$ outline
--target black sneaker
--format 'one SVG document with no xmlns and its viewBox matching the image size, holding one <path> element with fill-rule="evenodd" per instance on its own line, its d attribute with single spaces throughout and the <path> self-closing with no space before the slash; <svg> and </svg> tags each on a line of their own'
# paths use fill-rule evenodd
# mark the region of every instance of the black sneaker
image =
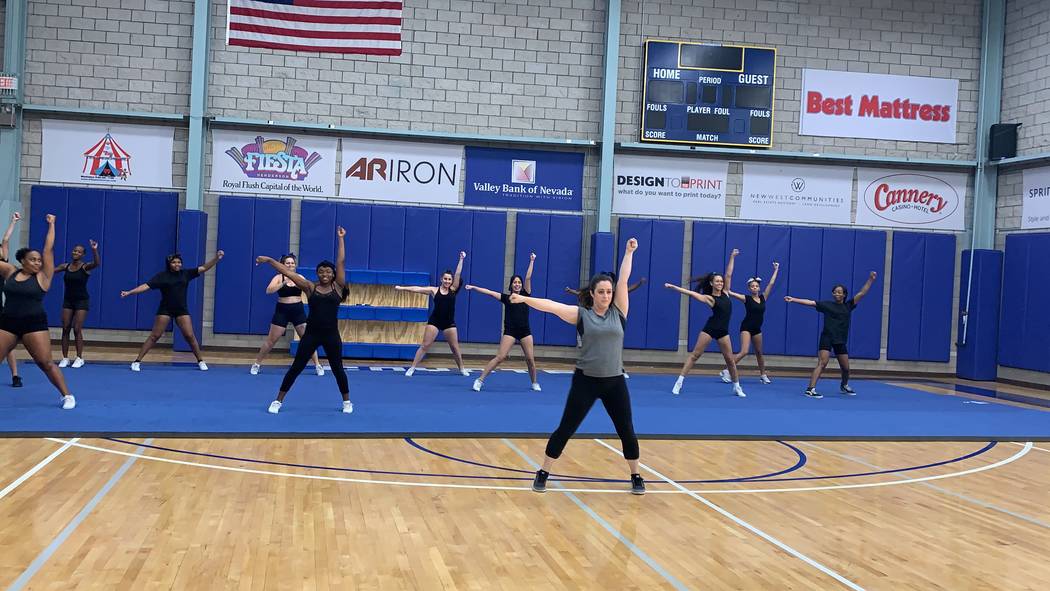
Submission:
<svg viewBox="0 0 1050 591">
<path fill-rule="evenodd" d="M 852 396 L 856 395 L 856 392 L 847 384 L 840 384 L 840 392 L 845 395 Z"/>
<path fill-rule="evenodd" d="M 15 375 L 17 376 L 12 376 L 12 387 L 17 387 L 15 388 L 23 387 L 22 377 Z"/>
<path fill-rule="evenodd" d="M 804 393 L 808 397 L 820 399 L 824 397 L 814 388 L 807 388 Z"/>
<path fill-rule="evenodd" d="M 643 478 L 638 474 L 631 474 L 631 493 L 635 495 L 645 495 L 645 486 Z"/>
<path fill-rule="evenodd" d="M 546 491 L 546 485 L 549 473 L 541 469 L 536 472 L 532 487 L 532 491 L 542 493 Z"/>
</svg>

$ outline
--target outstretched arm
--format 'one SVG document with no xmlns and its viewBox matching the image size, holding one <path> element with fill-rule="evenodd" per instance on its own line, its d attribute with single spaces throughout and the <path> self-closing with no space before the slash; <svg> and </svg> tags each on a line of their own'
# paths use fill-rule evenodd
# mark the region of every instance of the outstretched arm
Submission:
<svg viewBox="0 0 1050 591">
<path fill-rule="evenodd" d="M 711 296 L 686 289 L 670 283 L 664 283 L 665 288 L 673 289 L 683 295 L 689 296 L 709 306 L 714 306 L 714 300 Z"/>
<path fill-rule="evenodd" d="M 459 258 L 458 263 L 455 269 L 453 281 L 451 288 L 453 292 L 454 291 L 458 290 L 461 284 L 461 277 L 464 260 L 466 256 L 465 250 L 459 253 Z"/>
<path fill-rule="evenodd" d="M 637 282 L 633 284 L 628 287 L 628 293 L 633 292 L 647 282 L 647 278 L 643 277 Z"/>
<path fill-rule="evenodd" d="M 339 285 L 346 286 L 345 263 L 345 242 L 346 230 L 340 226 L 337 229 L 337 245 L 336 268 L 335 280 Z"/>
<path fill-rule="evenodd" d="M 727 290 L 731 288 L 731 282 L 735 264 L 735 258 L 739 253 L 739 249 L 733 249 L 730 254 L 724 274 L 724 281 L 725 289 Z"/>
<path fill-rule="evenodd" d="M 536 253 L 530 253 L 530 260 L 524 280 L 524 290 L 531 294 L 532 292 L 531 280 L 534 268 L 534 264 L 536 257 Z"/>
<path fill-rule="evenodd" d="M 557 302 L 549 299 L 528 297 L 517 294 L 511 294 L 510 299 L 511 303 L 525 303 L 530 307 L 539 311 L 554 314 L 567 323 L 575 326 L 578 320 L 578 307 Z"/>
<path fill-rule="evenodd" d="M 287 269 L 283 264 L 269 256 L 258 256 L 256 259 L 256 264 L 268 264 L 274 268 L 278 273 L 292 281 L 295 285 L 308 294 L 313 292 L 314 284 L 300 275 L 296 271 Z M 276 281 L 272 280 L 270 285 L 272 286 Z M 277 286 L 284 282 L 282 280 Z"/>
<path fill-rule="evenodd" d="M 477 292 L 494 298 L 500 301 L 502 294 L 497 292 L 484 288 L 476 286 L 469 284 L 465 285 L 465 289 L 472 291 L 477 291 Z"/>
<path fill-rule="evenodd" d="M 144 283 L 128 291 L 120 291 L 120 297 L 122 298 L 143 293 L 151 289 L 147 283 Z"/>
<path fill-rule="evenodd" d="M 217 250 L 215 256 L 204 264 L 197 268 L 198 274 L 202 274 L 205 273 L 216 265 L 224 256 L 224 250 Z"/>
<path fill-rule="evenodd" d="M 94 239 L 89 239 L 89 244 L 92 251 L 93 260 L 85 265 L 85 270 L 88 271 L 92 270 L 101 266 L 102 263 L 100 254 L 98 248 L 98 244 Z"/>
<path fill-rule="evenodd" d="M 10 223 L 6 230 L 0 243 L 0 258 L 7 260 L 9 259 L 9 242 L 14 230 L 16 224 L 21 218 L 20 214 L 17 212 L 12 213 L 12 214 Z"/>
<path fill-rule="evenodd" d="M 732 291 L 727 288 L 725 291 L 726 294 L 735 299 L 742 302 L 745 301 L 745 295 L 737 293 Z"/>
<path fill-rule="evenodd" d="M 566 286 L 564 291 L 568 294 L 575 295 L 573 296 L 578 296 L 580 292 L 580 290 Z"/>
<path fill-rule="evenodd" d="M 859 292 L 854 295 L 853 300 L 855 305 L 867 294 L 875 280 L 878 274 L 874 271 L 871 271 L 868 279 L 864 285 Z"/>
<path fill-rule="evenodd" d="M 431 286 L 394 286 L 395 290 L 404 291 L 409 291 L 409 292 L 425 294 L 425 295 L 432 296 L 436 293 L 438 288 Z"/>
<path fill-rule="evenodd" d="M 764 296 L 767 300 L 771 293 L 774 285 L 777 279 L 779 271 L 779 262 L 773 262 L 773 273 L 764 291 Z"/>
<path fill-rule="evenodd" d="M 630 238 L 627 242 L 621 263 L 614 294 L 614 304 L 626 318 L 629 307 L 629 295 L 628 283 L 633 265 L 633 255 L 638 246 L 638 242 L 636 238 Z"/>
<path fill-rule="evenodd" d="M 809 299 L 796 298 L 789 296 L 785 296 L 783 301 L 790 303 L 795 303 L 803 305 L 812 307 L 816 307 L 816 301 Z"/>
</svg>

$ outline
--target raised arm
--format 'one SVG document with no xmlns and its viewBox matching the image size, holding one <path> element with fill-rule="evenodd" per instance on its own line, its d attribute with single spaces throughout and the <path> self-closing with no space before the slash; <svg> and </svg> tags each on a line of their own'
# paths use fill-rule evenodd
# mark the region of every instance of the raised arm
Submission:
<svg viewBox="0 0 1050 591">
<path fill-rule="evenodd" d="M 7 260 L 9 259 L 9 242 L 14 230 L 16 224 L 21 218 L 20 214 L 17 212 L 12 213 L 12 214 L 10 223 L 6 230 L 0 243 L 0 258 Z"/>
<path fill-rule="evenodd" d="M 202 274 L 205 273 L 216 265 L 224 256 L 224 250 L 217 250 L 215 256 L 204 264 L 197 268 L 198 274 Z"/>
<path fill-rule="evenodd" d="M 539 311 L 554 314 L 559 318 L 569 324 L 575 326 L 578 320 L 578 307 L 554 301 L 549 299 L 528 297 L 517 294 L 511 294 L 510 299 L 511 303 L 525 303 L 530 307 Z"/>
<path fill-rule="evenodd" d="M 689 296 L 709 306 L 713 307 L 714 303 L 713 297 L 708 295 L 689 290 L 670 283 L 665 283 L 664 287 L 674 290 L 680 293 L 680 294 Z"/>
<path fill-rule="evenodd" d="M 464 288 L 470 291 L 477 291 L 477 292 L 494 298 L 500 300 L 502 295 L 501 293 L 477 286 L 467 284 Z"/>
<path fill-rule="evenodd" d="M 85 270 L 88 271 L 92 270 L 101 266 L 102 262 L 98 247 L 98 243 L 94 239 L 89 239 L 89 245 L 92 251 L 93 260 L 85 265 Z"/>
<path fill-rule="evenodd" d="M 53 214 L 47 214 L 46 219 L 48 226 L 42 253 L 42 259 L 43 263 L 40 272 L 42 276 L 37 278 L 40 285 L 45 291 L 49 289 L 51 281 L 53 277 L 55 268 L 54 261 L 55 222 L 56 218 Z"/>
<path fill-rule="evenodd" d="M 131 290 L 125 291 L 120 291 L 120 297 L 122 298 L 143 293 L 151 289 L 147 283 L 144 283 L 136 287 Z"/>
<path fill-rule="evenodd" d="M 859 292 L 854 295 L 853 300 L 855 305 L 867 294 L 875 280 L 878 274 L 874 271 L 871 271 L 868 279 L 864 285 Z"/>
<path fill-rule="evenodd" d="M 453 281 L 451 286 L 451 290 L 454 291 L 458 290 L 461 284 L 461 277 L 464 260 L 466 256 L 465 250 L 459 253 L 459 259 L 457 265 L 455 269 Z"/>
<path fill-rule="evenodd" d="M 336 268 L 335 281 L 340 285 L 346 288 L 345 257 L 345 241 L 346 229 L 340 226 L 337 229 L 337 245 Z"/>
<path fill-rule="evenodd" d="M 409 292 L 425 294 L 425 295 L 432 296 L 436 293 L 438 288 L 431 286 L 399 286 L 395 285 L 395 290 L 404 291 L 409 291 Z"/>
<path fill-rule="evenodd" d="M 733 249 L 730 254 L 724 274 L 724 283 L 726 290 L 730 289 L 732 284 L 731 282 L 735 264 L 735 258 L 739 253 L 739 249 Z"/>
<path fill-rule="evenodd" d="M 524 290 L 531 294 L 532 292 L 531 280 L 534 268 L 534 264 L 536 257 L 536 253 L 530 253 L 530 261 L 526 273 L 524 280 Z"/>
<path fill-rule="evenodd" d="M 816 307 L 816 301 L 809 299 L 795 298 L 791 296 L 785 296 L 783 301 L 790 303 L 795 303 L 811 307 Z"/>
<path fill-rule="evenodd" d="M 764 291 L 764 297 L 768 300 L 770 294 L 777 279 L 779 271 L 779 262 L 773 262 L 773 272 L 771 277 Z"/>
<path fill-rule="evenodd" d="M 614 293 L 614 304 L 626 318 L 629 307 L 629 288 L 628 284 L 633 265 L 633 254 L 638 247 L 638 243 L 637 239 L 632 237 L 627 242 L 624 255 L 622 259 Z"/>
</svg>

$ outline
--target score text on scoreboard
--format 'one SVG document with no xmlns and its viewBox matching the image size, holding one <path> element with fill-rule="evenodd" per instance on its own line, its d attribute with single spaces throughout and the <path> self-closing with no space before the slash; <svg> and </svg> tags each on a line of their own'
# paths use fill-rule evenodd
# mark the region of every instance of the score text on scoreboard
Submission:
<svg viewBox="0 0 1050 591">
<path fill-rule="evenodd" d="M 772 142 L 776 49 L 771 48 L 655 40 L 646 40 L 641 138 L 643 142 L 754 147 L 771 147 Z"/>
</svg>

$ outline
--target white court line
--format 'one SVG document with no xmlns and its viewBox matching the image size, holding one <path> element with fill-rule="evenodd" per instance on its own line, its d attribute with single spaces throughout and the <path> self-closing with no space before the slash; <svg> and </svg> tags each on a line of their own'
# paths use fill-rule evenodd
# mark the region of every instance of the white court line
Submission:
<svg viewBox="0 0 1050 591">
<path fill-rule="evenodd" d="M 854 591 L 864 591 L 863 588 L 833 570 L 798 551 L 712 502 L 690 490 L 643 463 L 639 462 L 639 466 L 691 497 L 742 527 L 755 534 L 785 552 L 813 567 Z M 593 440 L 622 457 L 621 452 L 598 438 Z"/>
<path fill-rule="evenodd" d="M 65 442 L 63 446 L 49 455 L 2 490 L 0 490 L 0 499 L 4 498 L 31 477 L 72 446 L 76 445 L 80 438 L 75 438 Z"/>
<path fill-rule="evenodd" d="M 303 474 L 286 473 L 184 461 L 98 447 L 85 444 L 68 442 L 77 447 L 111 454 L 142 458 L 153 461 L 225 471 L 302 479 L 426 488 L 445 488 L 512 491 L 532 491 L 530 486 L 468 485 L 445 483 L 375 480 Z M 675 490 L 659 491 L 650 491 L 646 494 L 753 494 L 871 488 L 886 486 L 893 486 L 962 476 L 994 469 L 1020 459 L 1030 451 L 1032 445 L 1029 441 L 1024 448 L 1012 456 L 998 462 L 963 471 L 904 480 L 886 481 L 813 487 L 754 489 L 729 489 L 691 490 L 684 492 Z M 630 492 L 622 489 L 600 489 L 566 488 L 564 492 L 626 494 Z M 50 441 L 57 443 L 67 443 L 66 439 L 46 438 Z"/>
<path fill-rule="evenodd" d="M 1050 449 L 1047 449 L 1036 446 L 1033 445 L 1033 449 L 1034 449 L 1048 453 L 1050 453 Z M 1015 445 L 1022 446 L 1026 444 L 1020 444 L 1022 443 L 1013 442 L 1008 442 Z M 1031 443 L 1028 444 L 1031 445 Z"/>
</svg>

